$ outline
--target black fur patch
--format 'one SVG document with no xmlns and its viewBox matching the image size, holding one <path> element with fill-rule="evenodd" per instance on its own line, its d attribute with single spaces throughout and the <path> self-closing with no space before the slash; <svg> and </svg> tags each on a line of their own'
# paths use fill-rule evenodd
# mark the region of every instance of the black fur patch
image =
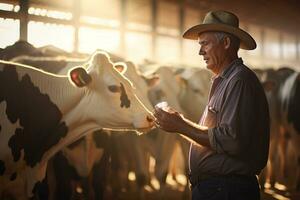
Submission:
<svg viewBox="0 0 300 200">
<path fill-rule="evenodd" d="M 293 123 L 293 125 L 297 132 L 300 134 L 300 80 L 296 79 L 293 86 L 292 90 L 290 93 L 290 95 L 293 95 L 289 103 L 288 114 L 288 121 Z"/>
<path fill-rule="evenodd" d="M 15 42 L 13 45 L 7 46 L 4 50 L 3 48 L 1 52 L 0 50 L 0 59 L 5 60 L 9 60 L 20 55 L 27 55 L 38 56 L 42 56 L 43 54 L 31 44 L 25 41 L 20 40 L 20 41 Z"/>
<path fill-rule="evenodd" d="M 32 200 L 35 199 L 40 199 L 47 200 L 49 195 L 49 190 L 48 185 L 46 179 L 44 179 L 41 183 L 40 181 L 35 184 L 33 189 L 32 192 L 34 194 L 34 198 L 33 196 Z"/>
<path fill-rule="evenodd" d="M 48 94 L 42 94 L 37 86 L 33 85 L 30 76 L 25 74 L 19 82 L 15 66 L 9 66 L 4 68 L 4 70 L 0 72 L 0 103 L 4 100 L 7 104 L 6 114 L 11 123 L 15 123 L 19 121 L 21 127 L 17 128 L 14 133 L 10 133 L 12 136 L 9 141 L 9 146 L 13 155 L 14 161 L 20 160 L 21 150 L 24 149 L 24 159 L 28 165 L 32 167 L 40 161 L 44 153 L 57 143 L 62 138 L 67 134 L 68 129 L 65 122 L 60 122 L 62 114 L 58 108 L 49 98 Z"/>
<path fill-rule="evenodd" d="M 121 107 L 125 107 L 124 106 L 127 108 L 131 107 L 130 106 L 130 102 L 131 103 L 126 93 L 126 91 L 123 84 L 121 83 L 120 82 L 121 88 L 121 94 L 120 98 L 121 102 Z"/>
</svg>

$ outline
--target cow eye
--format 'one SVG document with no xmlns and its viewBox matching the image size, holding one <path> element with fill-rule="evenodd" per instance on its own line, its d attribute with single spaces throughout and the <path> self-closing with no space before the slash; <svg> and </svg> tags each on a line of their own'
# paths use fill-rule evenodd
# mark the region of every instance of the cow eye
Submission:
<svg viewBox="0 0 300 200">
<path fill-rule="evenodd" d="M 193 89 L 193 92 L 196 93 L 200 94 L 201 95 L 205 95 L 204 92 L 199 89 Z"/>
<path fill-rule="evenodd" d="M 109 91 L 113 92 L 114 93 L 118 93 L 119 92 L 120 94 L 121 91 L 120 86 L 113 85 L 109 85 L 111 86 L 108 86 Z"/>
<path fill-rule="evenodd" d="M 198 89 L 193 89 L 193 92 L 198 93 L 201 91 Z"/>
</svg>

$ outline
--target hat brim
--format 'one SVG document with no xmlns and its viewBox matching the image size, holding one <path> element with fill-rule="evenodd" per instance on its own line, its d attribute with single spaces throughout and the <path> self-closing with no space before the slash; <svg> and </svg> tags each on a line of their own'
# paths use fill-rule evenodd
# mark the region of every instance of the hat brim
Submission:
<svg viewBox="0 0 300 200">
<path fill-rule="evenodd" d="M 251 35 L 241 29 L 233 27 L 228 25 L 220 24 L 201 24 L 194 26 L 184 32 L 183 37 L 183 38 L 187 39 L 198 40 L 198 37 L 200 33 L 212 31 L 219 31 L 229 33 L 233 35 L 234 35 L 240 39 L 240 48 L 243 49 L 248 50 L 252 50 L 256 48 L 256 44 L 255 40 L 251 37 Z"/>
</svg>

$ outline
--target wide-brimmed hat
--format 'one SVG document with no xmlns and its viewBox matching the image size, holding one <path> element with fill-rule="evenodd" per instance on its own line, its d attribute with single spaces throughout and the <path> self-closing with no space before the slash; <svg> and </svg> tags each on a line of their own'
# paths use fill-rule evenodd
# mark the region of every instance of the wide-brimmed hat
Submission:
<svg viewBox="0 0 300 200">
<path fill-rule="evenodd" d="M 185 31 L 183 35 L 183 38 L 189 39 L 196 40 L 198 39 L 199 33 L 213 31 L 217 31 L 229 33 L 239 38 L 240 40 L 240 48 L 247 50 L 252 50 L 256 48 L 256 43 L 252 36 L 243 30 L 239 28 L 239 20 L 237 16 L 230 12 L 224 11 L 212 11 L 207 13 L 202 23 L 194 26 Z"/>
</svg>

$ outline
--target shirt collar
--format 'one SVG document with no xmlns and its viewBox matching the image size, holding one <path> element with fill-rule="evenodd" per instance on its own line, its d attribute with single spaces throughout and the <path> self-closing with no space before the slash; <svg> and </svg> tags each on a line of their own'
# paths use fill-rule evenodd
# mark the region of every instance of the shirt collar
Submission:
<svg viewBox="0 0 300 200">
<path fill-rule="evenodd" d="M 243 64 L 243 62 L 242 58 L 238 58 L 236 59 L 230 63 L 228 67 L 227 67 L 218 75 L 213 76 L 211 79 L 212 81 L 215 80 L 215 79 L 220 77 L 224 79 L 225 77 L 225 79 L 228 78 L 232 71 L 234 70 L 235 66 L 242 64 Z"/>
</svg>

